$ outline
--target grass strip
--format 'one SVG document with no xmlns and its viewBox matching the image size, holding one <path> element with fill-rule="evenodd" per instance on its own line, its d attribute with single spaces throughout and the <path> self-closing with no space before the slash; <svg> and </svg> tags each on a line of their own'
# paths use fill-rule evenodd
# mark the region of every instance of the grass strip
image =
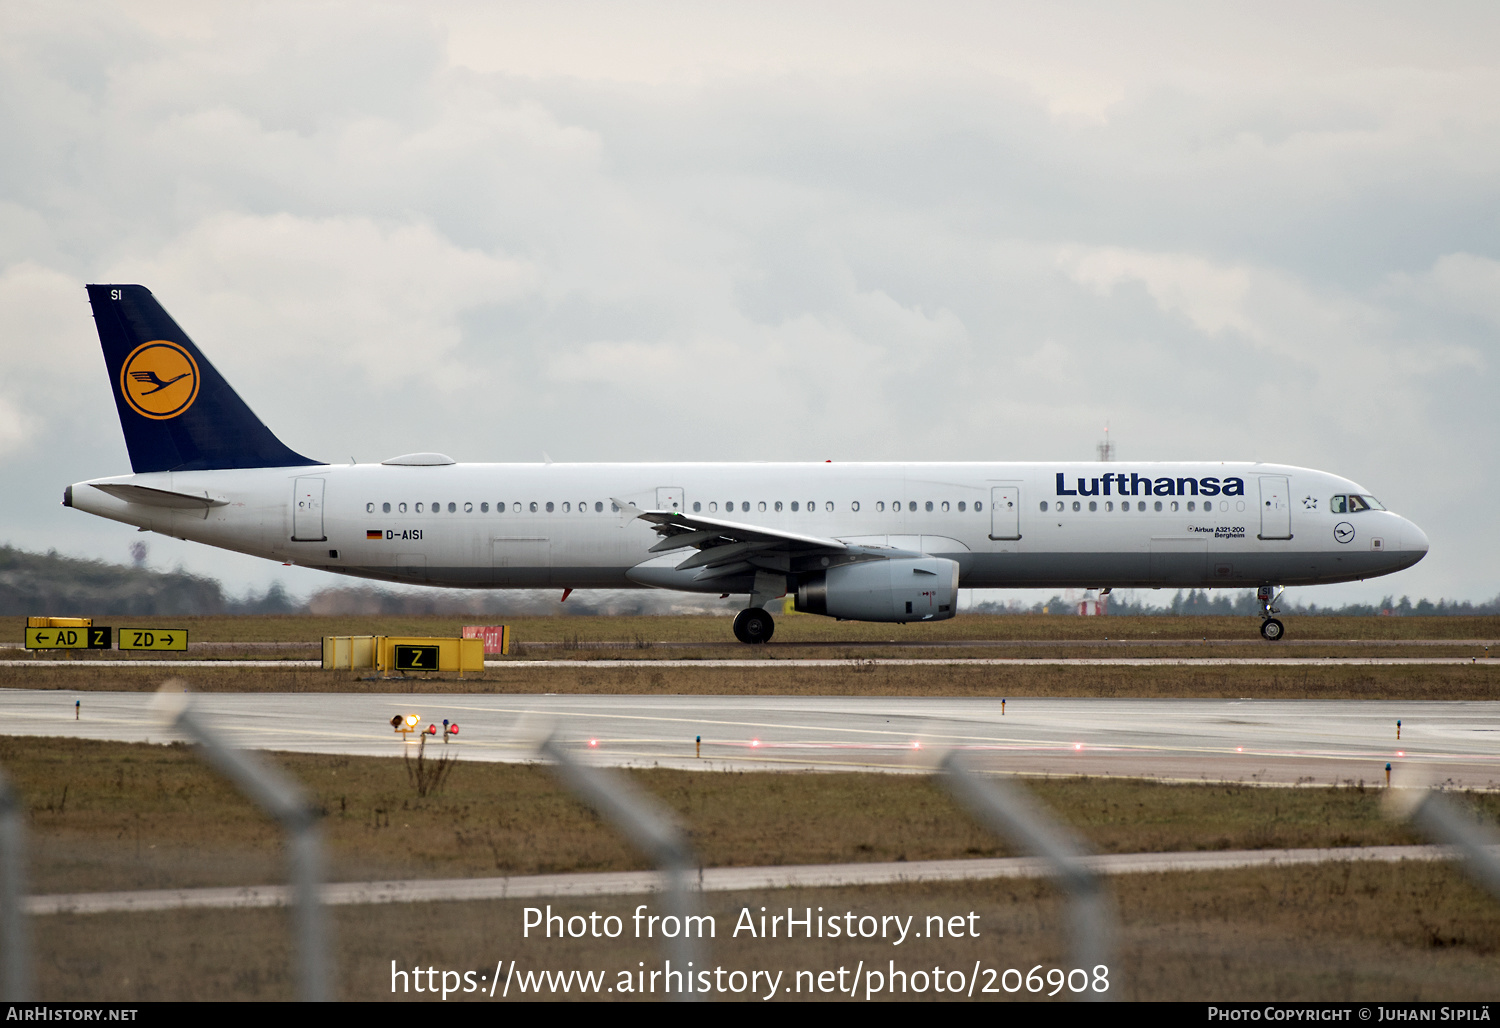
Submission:
<svg viewBox="0 0 1500 1028">
<path fill-rule="evenodd" d="M 324 635 L 456 635 L 465 624 L 510 624 L 518 643 L 543 642 L 585 647 L 594 642 L 614 642 L 646 649 L 655 642 L 724 643 L 732 639 L 728 618 L 709 616 L 595 617 L 509 617 L 502 613 L 459 617 L 416 615 L 327 616 L 301 615 L 139 617 L 98 613 L 94 623 L 145 628 L 187 627 L 193 642 L 318 642 Z M 957 640 L 1240 640 L 1254 641 L 1260 624 L 1257 617 L 1217 616 L 1177 617 L 1086 617 L 964 614 L 947 621 L 901 625 L 845 622 L 809 615 L 777 616 L 777 642 L 945 642 Z M 1288 618 L 1288 638 L 1311 640 L 1500 640 L 1500 616 L 1458 617 L 1306 617 Z M 0 617 L 0 643 L 21 644 L 24 636 L 25 617 Z"/>
<path fill-rule="evenodd" d="M 1340 864 L 1274 869 L 1122 876 L 1110 882 L 1121 924 L 1117 963 L 1109 975 L 1118 998 L 1139 1000 L 1410 1001 L 1494 1000 L 1494 955 L 1500 951 L 1500 907 L 1449 865 L 1424 863 Z M 708 895 L 704 908 L 717 922 L 711 956 L 714 969 L 783 971 L 782 986 L 795 989 L 797 972 L 897 968 L 922 972 L 995 969 L 1066 966 L 1065 904 L 1049 885 L 1031 880 Z M 39 1000 L 274 1000 L 295 998 L 296 982 L 288 910 L 250 910 L 49 917 L 37 940 Z M 623 935 L 618 940 L 522 938 L 524 900 L 334 908 L 338 999 L 442 1001 L 431 992 L 392 991 L 392 967 L 472 972 L 485 988 L 498 960 L 517 961 L 520 971 L 600 970 L 609 986 L 620 984 L 620 972 L 662 968 L 660 944 Z M 732 933 L 743 909 L 758 917 L 760 909 L 909 917 L 923 928 L 929 916 L 974 916 L 979 938 L 912 937 L 895 947 L 890 939 L 754 939 Z M 628 922 L 640 898 L 594 897 L 551 904 L 558 915 L 614 914 Z M 1038 999 L 1035 994 L 999 992 L 997 977 L 977 981 L 976 1000 Z M 618 992 L 582 996 L 576 989 L 555 999 L 631 999 Z M 945 1000 L 950 993 L 916 992 L 884 998 Z M 808 992 L 804 989 L 777 999 L 834 999 L 840 996 Z M 447 996 L 448 1002 L 489 998 L 478 990 Z M 758 999 L 750 990 L 717 999 Z M 512 985 L 510 999 L 533 998 Z"/>
<path fill-rule="evenodd" d="M 197 691 L 258 693 L 297 692 L 416 694 L 449 693 L 538 694 L 912 696 L 1322 699 L 1403 700 L 1491 700 L 1500 698 L 1500 661 L 1464 665 L 1127 666 L 1103 665 L 900 666 L 863 664 L 822 667 L 697 668 L 644 666 L 619 668 L 505 666 L 474 674 L 382 679 L 362 673 L 289 668 L 185 668 L 181 674 Z M 0 687 L 76 691 L 153 691 L 173 672 L 163 668 L 100 668 L 81 661 L 75 665 L 54 667 L 0 667 Z"/>
<path fill-rule="evenodd" d="M 267 883 L 283 880 L 279 831 L 186 747 L 0 736 L 0 761 L 31 813 L 33 892 L 46 893 Z M 544 766 L 460 762 L 439 792 L 420 796 L 402 759 L 271 753 L 268 758 L 299 780 L 322 812 L 333 880 L 452 877 L 638 869 L 646 866 L 613 830 L 564 792 Z M 897 775 L 686 772 L 654 769 L 625 772 L 636 784 L 677 812 L 705 866 L 744 866 L 958 858 L 1017 855 L 978 827 L 928 778 Z M 1380 814 L 1378 789 L 1269 789 L 1241 786 L 1163 784 L 1138 780 L 1059 778 L 1025 783 L 1037 798 L 1103 853 L 1405 844 L 1419 841 Z M 1500 795 L 1470 797 L 1482 817 L 1500 816 Z"/>
</svg>

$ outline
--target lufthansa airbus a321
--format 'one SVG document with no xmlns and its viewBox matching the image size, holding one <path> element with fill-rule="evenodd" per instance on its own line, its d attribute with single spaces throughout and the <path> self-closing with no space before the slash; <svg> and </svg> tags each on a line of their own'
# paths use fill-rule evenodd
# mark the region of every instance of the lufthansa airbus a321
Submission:
<svg viewBox="0 0 1500 1028">
<path fill-rule="evenodd" d="M 1259 462 L 1087 463 L 773 463 L 467 464 L 436 453 L 411 453 L 376 464 L 333 465 L 289 450 L 254 414 L 144 286 L 92 285 L 87 288 L 134 473 L 68 485 L 64 505 L 140 528 L 287 563 L 391 582 L 470 588 L 655 588 L 749 596 L 733 630 L 746 643 L 765 642 L 775 629 L 767 604 L 791 594 L 797 610 L 848 620 L 902 623 L 952 618 L 959 588 L 1256 587 L 1266 640 L 1283 636 L 1276 603 L 1282 587 L 1367 579 L 1409 568 L 1428 552 L 1428 540 L 1416 524 L 1384 508 L 1363 486 L 1327 472 Z"/>
</svg>

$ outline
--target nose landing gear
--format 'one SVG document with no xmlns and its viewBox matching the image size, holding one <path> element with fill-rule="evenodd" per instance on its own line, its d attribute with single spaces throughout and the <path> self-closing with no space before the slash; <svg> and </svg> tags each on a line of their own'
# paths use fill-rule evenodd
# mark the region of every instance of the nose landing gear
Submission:
<svg viewBox="0 0 1500 1028">
<path fill-rule="evenodd" d="M 1257 600 L 1261 603 L 1263 620 L 1260 630 L 1262 637 L 1268 641 L 1277 642 L 1284 636 L 1284 624 L 1272 615 L 1280 612 L 1275 604 L 1285 590 L 1264 584 L 1257 589 Z"/>
</svg>

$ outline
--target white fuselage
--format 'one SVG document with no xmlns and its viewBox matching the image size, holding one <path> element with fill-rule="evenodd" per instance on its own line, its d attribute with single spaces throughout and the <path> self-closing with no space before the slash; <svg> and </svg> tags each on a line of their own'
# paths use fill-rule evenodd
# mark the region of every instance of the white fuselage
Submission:
<svg viewBox="0 0 1500 1028">
<path fill-rule="evenodd" d="M 674 571 L 683 553 L 647 554 L 660 537 L 629 509 L 672 510 L 780 531 L 946 557 L 959 563 L 962 587 L 1191 587 L 1340 582 L 1377 576 L 1410 567 L 1426 553 L 1429 543 L 1419 527 L 1389 510 L 1333 511 L 1332 498 L 1367 491 L 1338 476 L 1296 467 L 1254 463 L 1166 463 L 640 464 L 455 464 L 403 466 L 361 464 L 131 475 L 80 483 L 70 489 L 72 507 L 149 530 L 288 563 L 376 579 L 469 588 L 650 586 L 712 592 L 747 590 L 727 581 L 697 582 L 693 573 Z M 95 486 L 133 485 L 210 499 L 215 506 L 186 508 L 126 501 Z"/>
</svg>

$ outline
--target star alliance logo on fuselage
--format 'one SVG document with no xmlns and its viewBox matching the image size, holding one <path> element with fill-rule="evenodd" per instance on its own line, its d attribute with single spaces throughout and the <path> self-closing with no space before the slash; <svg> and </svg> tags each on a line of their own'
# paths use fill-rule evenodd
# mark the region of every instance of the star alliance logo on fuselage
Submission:
<svg viewBox="0 0 1500 1028">
<path fill-rule="evenodd" d="M 133 350 L 123 363 L 120 379 L 120 393 L 133 410 L 145 417 L 155 420 L 171 419 L 185 412 L 195 400 L 199 389 L 199 370 L 192 356 L 179 344 L 165 340 L 155 340 L 140 345 Z"/>
</svg>

